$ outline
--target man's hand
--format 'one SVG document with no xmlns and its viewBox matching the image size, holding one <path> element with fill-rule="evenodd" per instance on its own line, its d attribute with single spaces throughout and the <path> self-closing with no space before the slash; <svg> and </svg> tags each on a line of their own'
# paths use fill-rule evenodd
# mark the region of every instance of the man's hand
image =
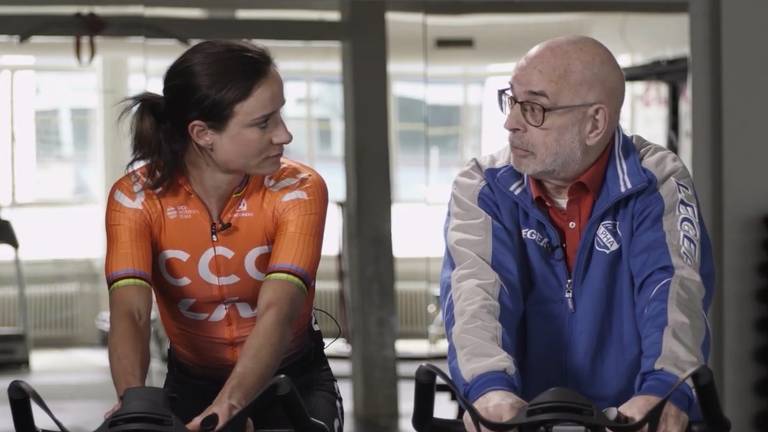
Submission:
<svg viewBox="0 0 768 432">
<path fill-rule="evenodd" d="M 516 416 L 520 409 L 528 404 L 513 393 L 506 391 L 497 390 L 486 393 L 475 401 L 474 405 L 478 412 L 484 417 L 489 420 L 496 421 L 506 421 Z M 464 426 L 467 431 L 476 432 L 471 418 L 467 412 L 463 417 Z M 481 426 L 481 432 L 485 432 L 489 430 Z"/>
<path fill-rule="evenodd" d="M 685 432 L 688 422 L 688 416 L 671 402 L 667 402 L 662 412 L 657 432 Z M 632 421 L 636 421 L 643 417 L 661 398 L 649 395 L 639 395 L 633 397 L 619 408 L 620 412 L 631 419 Z M 647 425 L 642 432 L 648 431 Z"/>
</svg>

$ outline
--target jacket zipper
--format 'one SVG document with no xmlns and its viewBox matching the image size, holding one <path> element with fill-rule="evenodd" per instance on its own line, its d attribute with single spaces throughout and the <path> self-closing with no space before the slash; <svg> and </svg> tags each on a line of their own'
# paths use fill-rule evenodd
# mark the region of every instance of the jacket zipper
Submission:
<svg viewBox="0 0 768 432">
<path fill-rule="evenodd" d="M 645 188 L 648 184 L 638 184 L 618 196 L 614 197 L 607 203 L 597 211 L 593 211 L 592 215 L 589 219 L 585 232 L 591 232 L 591 227 L 595 222 L 595 215 L 604 213 L 609 208 L 622 199 L 639 191 Z M 564 291 L 564 297 L 568 305 L 570 312 L 575 312 L 575 305 L 573 291 L 573 282 L 571 274 L 569 272 Z M 551 221 L 542 213 L 535 206 L 533 210 L 526 210 L 546 226 L 550 234 L 558 232 L 552 228 Z M 527 202 L 521 200 L 513 194 L 514 197 L 524 208 L 529 209 Z M 579 259 L 581 254 L 577 253 L 576 267 L 578 268 L 581 260 Z M 559 238 L 556 234 L 554 238 Z"/>
<path fill-rule="evenodd" d="M 569 311 L 574 314 L 575 311 L 575 306 L 573 292 L 573 280 L 570 271 L 567 271 L 567 278 L 564 293 L 564 297 L 568 305 Z M 544 224 L 550 236 L 554 235 L 555 238 L 559 239 L 559 234 L 552 226 L 552 221 L 537 209 L 536 207 L 532 213 L 538 220 Z M 567 259 L 564 255 L 563 259 Z"/>
<path fill-rule="evenodd" d="M 571 313 L 575 312 L 575 306 L 573 296 L 573 289 L 572 278 L 568 278 L 566 284 L 564 296 L 568 304 L 569 309 Z"/>
</svg>

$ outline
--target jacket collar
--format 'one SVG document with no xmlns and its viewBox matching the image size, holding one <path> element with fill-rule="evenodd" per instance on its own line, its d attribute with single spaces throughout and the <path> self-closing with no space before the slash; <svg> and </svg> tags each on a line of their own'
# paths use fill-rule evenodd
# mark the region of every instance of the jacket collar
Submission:
<svg viewBox="0 0 768 432">
<path fill-rule="evenodd" d="M 595 203 L 595 208 L 599 208 L 645 187 L 649 182 L 642 168 L 639 155 L 634 145 L 632 138 L 624 133 L 621 127 L 617 127 L 605 173 L 605 177 L 599 194 Z M 525 206 L 535 206 L 533 198 L 528 184 L 531 180 L 528 175 L 523 174 L 518 171 L 511 164 L 502 168 L 496 177 L 495 182 L 518 200 Z"/>
</svg>

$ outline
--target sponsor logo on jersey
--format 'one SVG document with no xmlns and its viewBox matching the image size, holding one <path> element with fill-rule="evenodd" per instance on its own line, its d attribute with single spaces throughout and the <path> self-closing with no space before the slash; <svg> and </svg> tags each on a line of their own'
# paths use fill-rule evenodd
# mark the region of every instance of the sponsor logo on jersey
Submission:
<svg viewBox="0 0 768 432">
<path fill-rule="evenodd" d="M 193 217 L 193 215 L 198 214 L 200 210 L 190 208 L 185 205 L 179 205 L 177 206 L 171 206 L 166 209 L 166 216 L 170 219 L 177 219 L 175 218 L 184 219 L 189 219 Z"/>
<path fill-rule="evenodd" d="M 245 302 L 239 301 L 237 297 L 227 299 L 221 303 L 210 313 L 195 311 L 193 307 L 198 300 L 194 298 L 183 298 L 177 304 L 178 309 L 185 317 L 196 320 L 205 320 L 213 322 L 221 321 L 232 307 L 242 318 L 251 318 L 256 316 L 256 309 Z M 217 246 L 206 249 L 197 261 L 196 269 L 199 277 L 210 284 L 222 286 L 234 284 L 242 280 L 236 274 L 222 275 L 215 274 L 211 269 L 211 264 L 215 256 L 222 256 L 228 259 L 237 259 L 235 252 L 225 246 Z M 173 275 L 169 269 L 168 264 L 170 260 L 179 260 L 186 263 L 192 256 L 184 250 L 174 249 L 169 249 L 161 252 L 158 257 L 158 268 L 164 280 L 172 286 L 181 287 L 186 286 L 192 283 L 192 279 L 186 275 L 180 274 Z M 243 259 L 242 264 L 247 275 L 257 281 L 263 281 L 267 275 L 257 267 L 256 261 L 260 256 L 270 253 L 272 248 L 269 244 L 255 247 L 246 253 Z"/>
<path fill-rule="evenodd" d="M 308 194 L 304 191 L 297 189 L 299 184 L 305 179 L 311 176 L 307 173 L 302 173 L 295 177 L 288 177 L 277 181 L 268 176 L 264 180 L 264 184 L 270 191 L 277 192 L 281 191 L 283 189 L 291 187 L 297 190 L 293 190 L 284 194 L 281 198 L 282 203 L 298 199 L 308 200 L 309 198 Z"/>
<path fill-rule="evenodd" d="M 292 191 L 287 193 L 282 197 L 281 201 L 286 202 L 297 199 L 302 199 L 306 200 L 310 198 L 308 196 L 305 191 L 295 190 L 297 191 Z"/>
<path fill-rule="evenodd" d="M 244 217 L 249 217 L 253 216 L 253 212 L 248 211 L 248 207 L 247 202 L 245 199 L 241 199 L 235 212 L 233 216 L 233 218 Z"/>
<path fill-rule="evenodd" d="M 285 188 L 298 184 L 302 180 L 309 177 L 309 173 L 302 173 L 295 177 L 289 177 L 282 179 L 278 181 L 274 179 L 270 176 L 265 177 L 264 181 L 264 185 L 273 192 L 277 192 Z"/>
<path fill-rule="evenodd" d="M 132 185 L 132 190 L 135 196 L 131 197 L 120 190 L 116 189 L 113 195 L 115 201 L 127 208 L 132 209 L 142 209 L 142 205 L 145 199 L 145 194 L 143 188 L 143 184 L 134 178 L 134 182 Z"/>
<path fill-rule="evenodd" d="M 599 226 L 595 235 L 595 248 L 600 251 L 609 254 L 619 249 L 621 245 L 620 242 L 622 236 L 619 227 L 618 221 L 604 221 Z"/>
<path fill-rule="evenodd" d="M 211 262 L 215 256 L 222 256 L 228 259 L 235 259 L 235 252 L 224 246 L 217 246 L 206 249 L 198 260 L 197 265 L 198 275 L 205 281 L 211 284 L 224 286 L 236 283 L 241 280 L 237 275 L 233 274 L 223 276 L 215 274 L 211 271 Z M 192 282 L 189 277 L 181 275 L 173 276 L 168 269 L 168 261 L 174 259 L 186 262 L 190 259 L 191 255 L 186 251 L 175 249 L 169 249 L 161 252 L 158 256 L 158 267 L 163 277 L 169 284 L 180 287 L 188 285 Z M 243 258 L 243 266 L 247 274 L 256 281 L 264 281 L 265 275 L 256 265 L 256 261 L 260 256 L 271 252 L 271 245 L 253 247 Z"/>
<path fill-rule="evenodd" d="M 229 311 L 234 308 L 242 318 L 253 318 L 257 316 L 257 309 L 246 302 L 238 301 L 238 296 L 226 299 L 217 305 L 211 313 L 199 312 L 192 311 L 194 305 L 197 300 L 193 298 L 185 298 L 179 301 L 177 305 L 180 312 L 186 317 L 194 320 L 201 321 L 206 320 L 210 322 L 217 322 L 223 320 Z"/>
</svg>

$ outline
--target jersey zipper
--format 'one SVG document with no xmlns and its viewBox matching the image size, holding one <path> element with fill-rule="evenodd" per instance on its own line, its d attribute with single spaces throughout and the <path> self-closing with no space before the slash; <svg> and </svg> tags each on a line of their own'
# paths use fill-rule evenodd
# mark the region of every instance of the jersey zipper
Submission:
<svg viewBox="0 0 768 432">
<path fill-rule="evenodd" d="M 218 240 L 216 224 L 217 223 L 213 222 L 212 221 L 210 230 L 211 234 L 211 238 L 212 242 L 217 242 Z"/>
<path fill-rule="evenodd" d="M 225 316 L 228 338 L 234 341 L 235 329 L 236 325 L 229 311 L 231 304 L 226 302 L 225 288 L 222 286 L 217 277 L 217 281 L 216 286 L 220 297 L 224 303 L 225 311 Z M 193 196 L 201 203 L 204 210 L 208 213 L 210 224 L 210 236 L 214 252 L 213 263 L 216 267 L 218 276 L 220 270 L 216 258 L 216 248 L 219 240 L 218 235 L 219 231 L 213 217 L 210 213 L 202 200 L 193 192 Z M 236 211 L 236 207 L 232 206 L 233 200 L 231 196 L 223 208 L 220 216 L 226 213 L 232 214 Z M 248 177 L 242 182 L 242 188 L 238 193 L 235 202 L 239 202 L 240 200 L 244 199 L 246 190 L 248 185 L 247 181 Z M 235 346 L 235 342 L 230 343 L 230 358 L 234 364 L 237 360 L 237 350 Z M 231 208 L 230 212 L 226 212 L 227 208 Z"/>
<path fill-rule="evenodd" d="M 234 340 L 235 332 L 235 324 L 230 314 L 230 308 L 231 304 L 226 301 L 225 289 L 218 281 L 218 276 L 217 278 L 217 285 L 219 293 L 225 312 L 226 329 L 229 340 Z M 215 253 L 216 243 L 218 243 L 218 231 L 216 222 L 211 221 L 210 231 L 212 244 Z M 229 356 L 233 363 L 237 361 L 237 350 L 235 346 L 235 342 L 231 342 Z M 219 267 L 214 255 L 213 262 L 217 269 L 217 275 L 218 273 Z"/>
</svg>

